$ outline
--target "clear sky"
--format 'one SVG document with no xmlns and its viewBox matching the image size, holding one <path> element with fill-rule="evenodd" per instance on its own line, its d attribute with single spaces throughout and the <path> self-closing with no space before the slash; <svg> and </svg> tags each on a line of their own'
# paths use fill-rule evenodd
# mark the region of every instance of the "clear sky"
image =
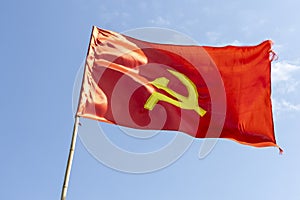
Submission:
<svg viewBox="0 0 300 200">
<path fill-rule="evenodd" d="M 119 172 L 103 165 L 90 155 L 80 140 L 77 142 L 67 200 L 129 199 L 159 199 L 189 199 L 263 200 L 267 199 L 280 200 L 285 199 L 300 200 L 300 136 L 299 132 L 300 102 L 299 88 L 300 72 L 300 23 L 300 2 L 293 0 L 277 1 L 265 0 L 243 1 L 239 0 L 217 1 L 192 0 L 182 1 L 128 1 L 104 0 L 44 1 L 32 0 L 24 1 L 8 0 L 1 3 L 0 14 L 1 30 L 0 34 L 1 76 L 0 82 L 1 92 L 1 124 L 0 155 L 1 159 L 0 170 L 0 199 L 54 200 L 60 198 L 73 124 L 72 98 L 73 86 L 77 72 L 85 57 L 92 25 L 119 32 L 142 27 L 160 27 L 173 29 L 189 36 L 197 41 L 199 45 L 257 44 L 266 39 L 272 39 L 279 58 L 272 66 L 273 98 L 276 137 L 278 144 L 286 151 L 281 157 L 276 148 L 254 148 L 226 140 L 219 141 L 209 156 L 202 160 L 198 159 L 199 147 L 203 141 L 196 139 L 186 153 L 172 165 L 156 172 L 138 175 Z M 121 145 L 128 146 L 127 139 Z"/>
</svg>

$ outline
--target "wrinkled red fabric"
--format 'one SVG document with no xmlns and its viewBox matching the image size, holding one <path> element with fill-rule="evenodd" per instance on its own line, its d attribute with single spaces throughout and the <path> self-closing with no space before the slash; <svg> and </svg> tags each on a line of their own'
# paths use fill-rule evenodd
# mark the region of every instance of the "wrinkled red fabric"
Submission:
<svg viewBox="0 0 300 200">
<path fill-rule="evenodd" d="M 94 27 L 92 34 L 87 57 L 77 116 L 83 117 L 128 127 L 142 129 L 181 131 L 197 138 L 228 138 L 243 144 L 259 147 L 274 146 L 278 147 L 275 141 L 271 97 L 271 81 L 270 76 L 271 64 L 270 55 L 272 42 L 268 40 L 256 46 L 235 46 L 215 47 L 186 45 L 160 44 L 142 41 L 124 35 Z M 168 87 L 174 91 L 184 96 L 188 96 L 187 88 L 180 81 L 167 70 L 177 71 L 189 78 L 195 84 L 198 94 L 198 105 L 208 112 L 201 118 L 194 110 L 183 109 L 164 101 L 159 101 L 152 111 L 144 108 L 145 103 L 154 91 L 158 92 L 170 97 L 175 98 L 163 90 L 154 87 L 150 82 L 160 77 L 164 77 L 169 80 Z"/>
</svg>

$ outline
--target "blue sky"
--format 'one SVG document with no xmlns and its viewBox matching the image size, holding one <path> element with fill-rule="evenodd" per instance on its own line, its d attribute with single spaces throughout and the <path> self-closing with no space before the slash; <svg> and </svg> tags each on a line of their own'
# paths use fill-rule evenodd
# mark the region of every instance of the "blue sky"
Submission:
<svg viewBox="0 0 300 200">
<path fill-rule="evenodd" d="M 79 0 L 69 1 L 3 1 L 0 10 L 1 32 L 1 92 L 1 126 L 0 155 L 2 159 L 0 167 L 0 199 L 59 199 L 66 165 L 73 123 L 72 100 L 73 86 L 78 69 L 85 57 L 92 25 L 119 32 L 142 27 L 160 27 L 173 29 L 191 37 L 201 45 L 256 44 L 266 39 L 272 39 L 279 58 L 272 66 L 273 91 L 272 96 L 274 107 L 275 129 L 278 143 L 286 152 L 280 157 L 276 148 L 267 148 L 259 149 L 241 145 L 227 140 L 220 141 L 206 159 L 199 160 L 198 155 L 201 140 L 195 140 L 186 153 L 174 164 L 157 172 L 137 175 L 120 172 L 104 166 L 89 154 L 79 139 L 77 143 L 68 195 L 68 200 L 125 199 L 229 199 L 261 200 L 270 199 L 277 200 L 281 199 L 300 200 L 300 195 L 299 122 L 300 110 L 299 79 L 300 81 L 299 11 L 300 3 L 294 0 L 278 1 L 245 1 L 237 0 L 219 1 L 215 0 L 207 1 L 200 0 L 180 1 L 100 1 L 96 0 L 88 1 Z"/>
</svg>

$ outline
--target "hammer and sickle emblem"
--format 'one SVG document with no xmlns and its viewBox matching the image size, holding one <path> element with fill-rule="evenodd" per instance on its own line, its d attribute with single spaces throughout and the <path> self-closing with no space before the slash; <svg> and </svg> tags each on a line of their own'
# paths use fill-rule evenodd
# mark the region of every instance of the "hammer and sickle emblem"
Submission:
<svg viewBox="0 0 300 200">
<path fill-rule="evenodd" d="M 144 106 L 145 109 L 152 110 L 156 104 L 160 101 L 164 101 L 169 103 L 175 106 L 182 108 L 183 109 L 192 110 L 196 111 L 202 118 L 206 113 L 206 111 L 199 106 L 198 101 L 198 94 L 197 89 L 195 85 L 188 77 L 181 73 L 172 70 L 168 70 L 169 72 L 179 79 L 182 83 L 187 89 L 188 93 L 187 97 L 180 94 L 174 91 L 167 87 L 168 84 L 170 80 L 164 77 L 156 78 L 155 80 L 150 82 L 153 85 L 157 88 L 163 90 L 172 96 L 177 99 L 175 99 L 171 98 L 165 95 L 158 92 L 154 91 L 151 95 L 147 100 Z"/>
</svg>

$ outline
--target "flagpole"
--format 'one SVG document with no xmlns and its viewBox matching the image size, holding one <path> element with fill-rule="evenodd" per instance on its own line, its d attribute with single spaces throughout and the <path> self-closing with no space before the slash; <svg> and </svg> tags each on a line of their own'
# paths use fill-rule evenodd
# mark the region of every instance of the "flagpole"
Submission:
<svg viewBox="0 0 300 200">
<path fill-rule="evenodd" d="M 67 164 L 64 178 L 64 182 L 61 194 L 61 200 L 66 200 L 66 198 L 68 187 L 70 176 L 71 169 L 72 165 L 75 148 L 78 130 L 78 127 L 80 123 L 79 121 L 79 117 L 76 113 L 75 117 L 75 121 L 74 121 L 72 137 L 69 153 L 68 160 Z M 93 26 L 92 29 L 91 36 L 90 34 L 90 39 L 88 47 L 87 56 L 89 55 L 90 47 L 93 36 L 94 29 L 97 27 Z M 87 60 L 86 59 L 83 75 L 81 86 L 80 92 L 81 90 L 82 92 L 83 86 L 87 62 Z M 81 96 L 80 94 L 78 102 L 77 110 L 77 112 L 80 104 Z"/>
<path fill-rule="evenodd" d="M 61 195 L 61 200 L 66 200 L 66 198 L 68 187 L 70 175 L 72 164 L 74 153 L 76 142 L 78 130 L 79 121 L 79 117 L 77 115 L 75 118 L 73 129 L 72 139 L 71 143 L 70 148 L 68 159 L 68 160 L 65 173 L 64 182 Z"/>
</svg>

